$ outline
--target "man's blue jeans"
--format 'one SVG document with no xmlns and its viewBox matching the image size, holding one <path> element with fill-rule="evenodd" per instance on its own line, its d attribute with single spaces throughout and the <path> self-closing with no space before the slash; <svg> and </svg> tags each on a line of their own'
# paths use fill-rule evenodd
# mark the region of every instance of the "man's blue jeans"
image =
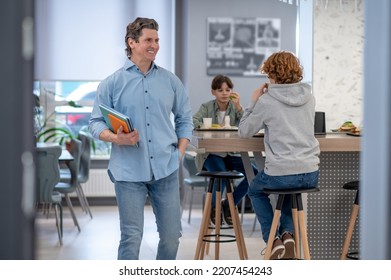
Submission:
<svg viewBox="0 0 391 280">
<path fill-rule="evenodd" d="M 249 188 L 248 193 L 252 203 L 253 208 L 256 214 L 257 218 L 261 225 L 262 235 L 264 241 L 267 242 L 269 235 L 274 213 L 269 197 L 269 194 L 264 193 L 262 189 L 273 189 L 277 188 L 282 189 L 307 188 L 309 189 L 317 187 L 319 175 L 319 171 L 309 173 L 281 176 L 269 176 L 262 170 L 256 175 Z M 276 233 L 276 236 L 282 236 L 282 234 L 286 232 L 293 233 L 294 229 L 292 219 L 291 199 L 290 195 L 286 195 L 283 204 L 281 211 L 280 226 Z"/>
<path fill-rule="evenodd" d="M 135 260 L 139 259 L 139 255 L 140 247 L 143 235 L 144 219 L 144 208 L 147 194 L 151 203 L 155 215 L 159 239 L 156 260 L 175 260 L 179 244 L 179 239 L 181 236 L 181 224 L 180 201 L 179 191 L 178 170 L 167 177 L 160 180 L 154 180 L 147 182 L 114 182 L 119 212 L 121 236 L 118 252 L 118 260 Z"/>
<path fill-rule="evenodd" d="M 240 182 L 233 192 L 234 203 L 236 206 L 247 193 L 248 189 L 248 182 L 241 156 L 235 156 L 227 155 L 226 157 L 222 157 L 214 154 L 209 154 L 203 165 L 203 168 L 208 171 L 230 171 L 234 170 L 242 173 L 245 175 L 244 179 Z M 212 203 L 215 207 L 215 201 L 216 191 L 214 187 L 212 195 Z M 226 182 L 223 180 L 222 185 L 221 194 L 224 191 Z M 253 166 L 252 166 L 254 174 L 258 174 L 258 170 Z"/>
</svg>

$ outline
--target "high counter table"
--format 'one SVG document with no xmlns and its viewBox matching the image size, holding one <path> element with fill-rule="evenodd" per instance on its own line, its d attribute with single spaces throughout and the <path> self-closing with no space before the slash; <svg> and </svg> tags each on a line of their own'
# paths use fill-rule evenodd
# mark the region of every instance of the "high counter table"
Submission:
<svg viewBox="0 0 391 280">
<path fill-rule="evenodd" d="M 341 251 L 354 198 L 353 192 L 346 191 L 342 187 L 345 182 L 359 179 L 359 167 L 360 137 L 348 135 L 344 133 L 328 133 L 324 135 L 316 135 L 320 145 L 320 178 L 319 182 L 320 192 L 308 196 L 307 203 L 308 234 L 312 259 L 338 259 Z M 251 167 L 251 160 L 252 156 L 259 170 L 263 169 L 264 161 L 262 154 L 264 147 L 263 137 L 240 138 L 236 131 L 219 131 L 195 131 L 189 145 L 189 149 L 199 153 L 230 152 L 240 152 L 249 182 L 255 177 Z M 358 229 L 360 224 L 356 222 L 356 229 L 351 242 L 350 250 L 359 250 Z"/>
<path fill-rule="evenodd" d="M 190 145 L 194 147 L 196 151 L 205 153 L 234 151 L 239 152 L 245 151 L 246 152 L 260 152 L 264 151 L 264 146 L 263 137 L 240 138 L 236 131 L 217 131 L 194 131 Z M 316 137 L 320 144 L 321 152 L 360 152 L 360 137 L 354 136 L 350 136 L 344 133 L 328 133 L 325 135 L 317 135 Z"/>
</svg>

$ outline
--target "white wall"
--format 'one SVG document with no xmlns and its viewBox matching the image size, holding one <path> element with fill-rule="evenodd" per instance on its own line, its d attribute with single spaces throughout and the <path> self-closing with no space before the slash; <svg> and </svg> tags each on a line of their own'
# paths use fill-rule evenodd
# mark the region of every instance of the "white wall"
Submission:
<svg viewBox="0 0 391 280">
<path fill-rule="evenodd" d="M 172 9 L 171 0 L 150 0 L 146 2 L 142 0 L 133 1 L 125 0 L 36 0 L 36 45 L 35 68 L 35 79 L 40 80 L 101 80 L 123 65 L 126 58 L 124 49 L 125 45 L 124 40 L 127 24 L 133 21 L 138 16 L 155 18 L 160 26 L 159 34 L 161 38 L 161 48 L 156 61 L 161 66 L 172 69 L 172 34 L 171 29 Z"/>
<path fill-rule="evenodd" d="M 337 128 L 345 121 L 350 120 L 359 126 L 362 124 L 363 110 L 363 58 L 364 36 L 364 14 L 362 1 L 317 1 L 317 5 L 314 6 L 314 31 L 313 38 L 314 42 L 313 65 L 313 91 L 317 101 L 317 110 L 326 112 L 326 124 L 327 130 Z"/>
</svg>

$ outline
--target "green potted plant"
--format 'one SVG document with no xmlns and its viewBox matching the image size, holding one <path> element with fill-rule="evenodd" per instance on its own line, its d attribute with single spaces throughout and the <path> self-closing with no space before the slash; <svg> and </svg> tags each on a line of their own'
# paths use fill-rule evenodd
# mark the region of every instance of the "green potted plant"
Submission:
<svg viewBox="0 0 391 280">
<path fill-rule="evenodd" d="M 57 126 L 44 126 L 42 131 L 38 133 L 36 137 L 38 143 L 39 142 L 54 142 L 60 144 L 58 145 L 62 145 L 71 140 L 76 138 L 76 136 L 72 130 L 67 126 L 63 124 L 56 121 Z"/>
<path fill-rule="evenodd" d="M 34 111 L 35 127 L 36 142 L 48 142 L 57 143 L 62 146 L 67 146 L 65 145 L 73 139 L 78 138 L 78 132 L 76 132 L 70 127 L 65 123 L 58 120 L 56 118 L 55 112 L 53 112 L 48 116 L 44 119 L 41 107 L 39 97 L 36 94 Z M 86 124 L 80 128 L 80 131 L 86 132 L 88 136 L 92 139 L 91 145 L 93 153 L 95 154 L 97 147 L 95 140 L 90 133 Z M 73 101 L 68 101 L 60 106 L 69 106 L 75 108 L 79 108 L 84 107 Z M 55 93 L 46 89 L 45 90 L 46 94 L 56 95 Z M 105 142 L 103 143 L 107 151 L 109 148 L 109 144 Z M 101 149 L 102 143 L 97 149 Z"/>
<path fill-rule="evenodd" d="M 58 143 L 59 145 L 63 145 L 72 140 L 76 138 L 77 136 L 69 126 L 62 122 L 56 120 L 55 112 L 53 112 L 47 117 L 42 121 L 42 113 L 40 105 L 39 97 L 36 95 L 36 99 L 34 111 L 36 142 L 49 142 Z M 73 101 L 68 101 L 65 105 L 77 108 L 83 107 L 82 106 Z M 56 94 L 46 89 L 47 93 L 55 95 Z"/>
</svg>

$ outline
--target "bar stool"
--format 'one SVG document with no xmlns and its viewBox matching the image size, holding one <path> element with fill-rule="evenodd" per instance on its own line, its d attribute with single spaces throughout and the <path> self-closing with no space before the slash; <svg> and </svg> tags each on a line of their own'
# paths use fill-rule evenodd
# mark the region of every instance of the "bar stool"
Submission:
<svg viewBox="0 0 391 280">
<path fill-rule="evenodd" d="M 349 223 L 344 242 L 343 247 L 340 258 L 341 260 L 350 259 L 358 260 L 359 258 L 358 257 L 359 253 L 357 252 L 348 252 L 350 245 L 357 217 L 358 217 L 359 211 L 359 181 L 352 181 L 343 185 L 343 188 L 349 190 L 355 190 L 356 192 L 355 198 L 351 214 Z"/>
<path fill-rule="evenodd" d="M 296 259 L 301 259 L 300 240 L 303 246 L 304 260 L 310 260 L 310 254 L 307 233 L 307 228 L 305 219 L 303 206 L 302 199 L 302 193 L 308 193 L 317 192 L 321 189 L 317 188 L 313 188 L 309 189 L 305 188 L 297 188 L 295 189 L 266 189 L 262 190 L 266 193 L 279 195 L 278 196 L 277 202 L 269 235 L 267 243 L 266 251 L 264 256 L 264 260 L 269 260 L 270 258 L 274 240 L 277 229 L 281 215 L 281 211 L 283 204 L 285 195 L 291 195 L 292 205 L 292 216 L 294 228 L 294 237 L 295 243 Z"/>
<path fill-rule="evenodd" d="M 220 256 L 219 255 L 220 243 L 236 242 L 240 259 L 248 259 L 247 252 L 236 206 L 234 205 L 233 194 L 233 180 L 245 177 L 242 173 L 234 171 L 226 172 L 216 172 L 202 171 L 197 173 L 197 176 L 208 177 L 210 178 L 208 188 L 205 199 L 205 204 L 197 244 L 195 256 L 195 260 L 203 260 L 205 253 L 205 248 L 206 244 L 213 243 L 215 244 L 215 259 L 218 260 Z M 215 227 L 210 227 L 210 219 L 212 208 L 212 192 L 215 184 L 216 188 L 216 202 L 221 202 L 221 185 L 224 179 L 227 182 L 226 191 L 229 207 L 233 223 L 232 226 L 226 227 L 221 227 L 221 203 L 216 203 L 215 210 Z M 234 228 L 234 235 L 230 234 L 220 234 L 220 229 L 231 229 Z M 214 234 L 210 233 L 214 230 Z"/>
</svg>

